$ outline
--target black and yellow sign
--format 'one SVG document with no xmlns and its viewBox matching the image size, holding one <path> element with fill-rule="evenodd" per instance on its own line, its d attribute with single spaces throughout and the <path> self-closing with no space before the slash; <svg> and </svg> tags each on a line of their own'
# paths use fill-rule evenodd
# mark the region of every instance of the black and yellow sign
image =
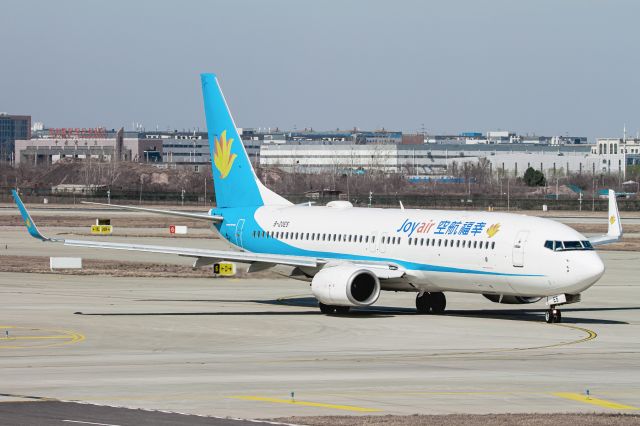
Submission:
<svg viewBox="0 0 640 426">
<path fill-rule="evenodd" d="M 236 272 L 236 265 L 233 263 L 223 262 L 219 262 L 221 263 L 216 263 L 212 266 L 214 266 L 214 274 L 222 276 L 234 276 Z"/>
<path fill-rule="evenodd" d="M 112 226 L 110 225 L 92 225 L 91 228 L 91 232 L 92 234 L 103 235 L 108 235 L 112 233 Z"/>
</svg>

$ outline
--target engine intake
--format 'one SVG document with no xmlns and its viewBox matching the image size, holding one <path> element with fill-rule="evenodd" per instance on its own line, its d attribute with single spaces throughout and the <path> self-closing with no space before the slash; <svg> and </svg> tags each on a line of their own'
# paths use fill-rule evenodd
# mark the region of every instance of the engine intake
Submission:
<svg viewBox="0 0 640 426">
<path fill-rule="evenodd" d="M 380 294 L 381 289 L 379 279 L 373 272 L 354 265 L 345 264 L 345 265 L 332 266 L 326 267 L 316 274 L 313 279 L 311 285 L 313 295 L 321 302 L 326 305 L 345 306 L 368 306 L 376 302 Z"/>
<path fill-rule="evenodd" d="M 542 297 L 535 297 L 515 296 L 507 295 L 487 294 L 483 294 L 483 296 L 491 301 L 496 303 L 509 304 L 525 304 L 534 303 L 542 299 Z"/>
</svg>

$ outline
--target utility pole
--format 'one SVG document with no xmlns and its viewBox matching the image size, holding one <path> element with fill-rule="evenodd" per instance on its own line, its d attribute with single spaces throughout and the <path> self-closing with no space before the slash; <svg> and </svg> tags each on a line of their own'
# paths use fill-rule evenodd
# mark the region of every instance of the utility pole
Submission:
<svg viewBox="0 0 640 426">
<path fill-rule="evenodd" d="M 186 189 L 182 188 L 181 193 L 181 202 L 182 206 L 184 206 L 184 202 L 185 190 Z"/>
<path fill-rule="evenodd" d="M 507 179 L 507 211 L 510 211 L 510 188 L 509 183 L 510 181 L 508 176 Z"/>
</svg>

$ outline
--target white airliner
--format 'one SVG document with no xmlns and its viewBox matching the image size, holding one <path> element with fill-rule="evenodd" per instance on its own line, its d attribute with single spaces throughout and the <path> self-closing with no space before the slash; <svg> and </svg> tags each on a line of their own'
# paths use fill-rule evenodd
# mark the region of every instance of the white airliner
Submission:
<svg viewBox="0 0 640 426">
<path fill-rule="evenodd" d="M 618 241 L 623 236 L 614 191 L 609 191 L 608 234 L 595 238 L 587 238 L 568 226 L 548 219 L 507 213 L 401 209 L 356 208 L 346 201 L 333 201 L 324 206 L 295 205 L 266 188 L 257 178 L 239 136 L 215 74 L 202 74 L 201 79 L 213 167 L 216 207 L 202 214 L 124 206 L 108 206 L 209 221 L 220 236 L 237 249 L 233 251 L 225 251 L 49 238 L 40 233 L 15 190 L 13 195 L 30 234 L 44 242 L 57 242 L 69 246 L 138 251 L 194 257 L 194 268 L 225 260 L 249 264 L 250 272 L 278 266 L 287 268 L 291 277 L 310 281 L 313 294 L 318 300 L 321 312 L 329 314 L 346 314 L 351 307 L 369 306 L 376 302 L 382 290 L 415 292 L 417 312 L 439 314 L 445 311 L 446 301 L 444 292 L 464 292 L 481 294 L 496 303 L 533 303 L 545 298 L 548 306 L 546 322 L 558 322 L 562 319 L 558 306 L 579 301 L 581 292 L 593 285 L 604 274 L 604 265 L 592 246 Z"/>
</svg>

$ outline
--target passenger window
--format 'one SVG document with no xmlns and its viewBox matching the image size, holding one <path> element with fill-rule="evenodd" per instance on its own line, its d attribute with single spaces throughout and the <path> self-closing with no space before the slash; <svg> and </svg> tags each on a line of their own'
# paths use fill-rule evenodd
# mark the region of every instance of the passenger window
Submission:
<svg viewBox="0 0 640 426">
<path fill-rule="evenodd" d="M 460 240 L 457 240 L 456 247 L 460 247 Z"/>
<path fill-rule="evenodd" d="M 473 246 L 474 249 L 477 248 L 477 241 L 474 241 Z"/>
<path fill-rule="evenodd" d="M 365 243 L 368 243 L 369 241 L 369 237 L 367 234 L 365 237 Z"/>
<path fill-rule="evenodd" d="M 438 239 L 438 247 L 440 247 L 442 243 L 442 240 L 440 239 Z"/>
<path fill-rule="evenodd" d="M 495 241 L 491 243 L 491 248 L 492 250 L 495 249 Z"/>
</svg>

